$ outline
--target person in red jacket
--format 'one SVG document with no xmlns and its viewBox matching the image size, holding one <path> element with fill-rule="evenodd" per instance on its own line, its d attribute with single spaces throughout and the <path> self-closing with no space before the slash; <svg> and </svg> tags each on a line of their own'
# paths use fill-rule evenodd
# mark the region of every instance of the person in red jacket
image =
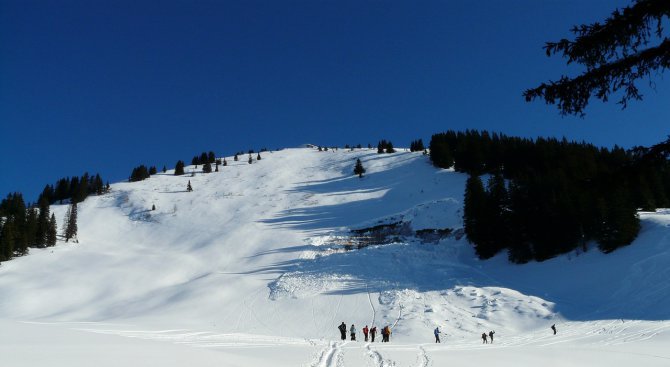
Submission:
<svg viewBox="0 0 670 367">
<path fill-rule="evenodd" d="M 362 330 L 364 334 L 364 339 L 366 343 L 368 340 L 368 336 L 369 330 L 367 324 Z"/>
</svg>

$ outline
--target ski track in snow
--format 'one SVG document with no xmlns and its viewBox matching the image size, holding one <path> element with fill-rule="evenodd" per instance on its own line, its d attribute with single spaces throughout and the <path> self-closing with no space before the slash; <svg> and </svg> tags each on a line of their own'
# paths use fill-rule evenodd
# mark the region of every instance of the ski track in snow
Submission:
<svg viewBox="0 0 670 367">
<path fill-rule="evenodd" d="M 428 367 L 430 361 L 426 352 L 426 351 L 423 346 L 419 346 L 419 352 L 417 358 L 417 367 Z"/>
<path fill-rule="evenodd" d="M 371 348 L 371 344 L 366 345 L 366 353 L 369 357 L 373 363 L 373 367 L 391 367 L 396 366 L 395 362 L 390 360 L 384 359 L 380 353 L 376 350 Z"/>
</svg>

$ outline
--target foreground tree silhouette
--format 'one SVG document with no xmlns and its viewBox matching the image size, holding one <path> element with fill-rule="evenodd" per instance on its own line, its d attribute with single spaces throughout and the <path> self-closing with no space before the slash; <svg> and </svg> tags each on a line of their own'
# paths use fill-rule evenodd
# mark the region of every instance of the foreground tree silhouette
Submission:
<svg viewBox="0 0 670 367">
<path fill-rule="evenodd" d="M 547 42 L 544 48 L 548 56 L 560 54 L 567 59 L 567 63 L 576 63 L 584 65 L 586 69 L 581 75 L 574 77 L 563 76 L 557 81 L 550 81 L 535 88 L 526 90 L 523 94 L 527 102 L 540 98 L 548 104 L 556 104 L 562 115 L 582 115 L 592 95 L 606 103 L 612 93 L 621 91 L 623 95 L 618 102 L 624 109 L 630 100 L 642 100 L 642 95 L 635 84 L 636 79 L 649 78 L 652 73 L 665 70 L 670 66 L 670 40 L 664 33 L 663 22 L 670 18 L 670 0 L 636 0 L 633 5 L 615 11 L 602 23 L 597 22 L 590 25 L 575 26 L 571 31 L 576 35 L 574 40 L 563 39 L 558 42 Z M 658 42 L 654 47 L 649 45 Z"/>
</svg>

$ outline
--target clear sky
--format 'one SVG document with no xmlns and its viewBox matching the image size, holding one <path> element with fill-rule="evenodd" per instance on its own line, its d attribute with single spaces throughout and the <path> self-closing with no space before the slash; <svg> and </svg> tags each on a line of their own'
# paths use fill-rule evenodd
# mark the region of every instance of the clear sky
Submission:
<svg viewBox="0 0 670 367">
<path fill-rule="evenodd" d="M 173 167 L 178 159 L 188 162 L 202 151 L 215 151 L 219 156 L 249 149 L 290 147 L 308 143 L 324 145 L 369 144 L 385 138 L 398 146 L 409 146 L 410 141 L 421 137 L 427 144 L 432 134 L 446 130 L 482 129 L 527 137 L 552 136 L 587 141 L 602 146 L 651 145 L 666 139 L 670 131 L 670 74 L 654 77 L 655 90 L 640 82 L 645 98 L 622 111 L 617 103 L 592 100 L 585 117 L 560 117 L 556 108 L 539 101 L 526 104 L 521 95 L 524 89 L 578 70 L 556 57 L 545 57 L 543 43 L 570 37 L 571 26 L 602 20 L 615 8 L 631 3 L 624 0 L 339 1 L 221 0 L 198 1 L 168 0 L 69 1 L 0 0 L 0 195 L 19 190 L 28 201 L 34 201 L 44 185 L 63 177 L 97 172 L 111 182 L 124 181 L 138 164 Z"/>
</svg>

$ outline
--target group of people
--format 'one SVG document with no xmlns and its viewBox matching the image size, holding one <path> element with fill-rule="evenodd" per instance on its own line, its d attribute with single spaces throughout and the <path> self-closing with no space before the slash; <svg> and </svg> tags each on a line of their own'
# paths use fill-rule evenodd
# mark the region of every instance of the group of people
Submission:
<svg viewBox="0 0 670 367">
<path fill-rule="evenodd" d="M 370 338 L 373 343 L 374 342 L 377 329 L 374 325 L 370 330 L 367 325 L 362 329 L 366 343 Z M 483 344 L 493 343 L 495 331 L 491 330 L 488 334 L 485 331 L 481 336 Z M 389 342 L 389 338 L 391 334 L 391 329 L 388 325 L 381 329 L 382 338 L 382 342 Z M 338 328 L 340 331 L 342 341 L 346 340 L 347 326 L 343 321 L 342 323 Z M 441 332 L 439 326 L 434 329 L 435 343 L 441 343 L 440 336 Z M 356 329 L 353 323 L 349 329 L 350 333 L 351 341 L 356 341 Z M 555 324 L 551 326 L 551 328 L 555 336 L 557 332 Z"/>
<path fill-rule="evenodd" d="M 362 329 L 364 336 L 365 343 L 369 341 L 374 342 L 377 331 L 377 327 L 373 325 L 373 327 L 369 329 L 367 325 Z M 382 338 L 382 342 L 388 342 L 391 334 L 391 329 L 388 325 L 381 329 Z M 338 327 L 341 334 L 341 340 L 346 340 L 347 326 L 343 321 Z M 356 341 L 356 333 L 357 329 L 353 323 L 349 329 L 351 341 Z"/>
<path fill-rule="evenodd" d="M 491 330 L 488 334 L 488 337 L 486 332 L 485 331 L 482 335 L 483 344 L 488 344 L 488 338 L 490 338 L 490 342 L 492 345 L 493 341 L 493 337 L 495 333 L 495 332 Z"/>
</svg>

